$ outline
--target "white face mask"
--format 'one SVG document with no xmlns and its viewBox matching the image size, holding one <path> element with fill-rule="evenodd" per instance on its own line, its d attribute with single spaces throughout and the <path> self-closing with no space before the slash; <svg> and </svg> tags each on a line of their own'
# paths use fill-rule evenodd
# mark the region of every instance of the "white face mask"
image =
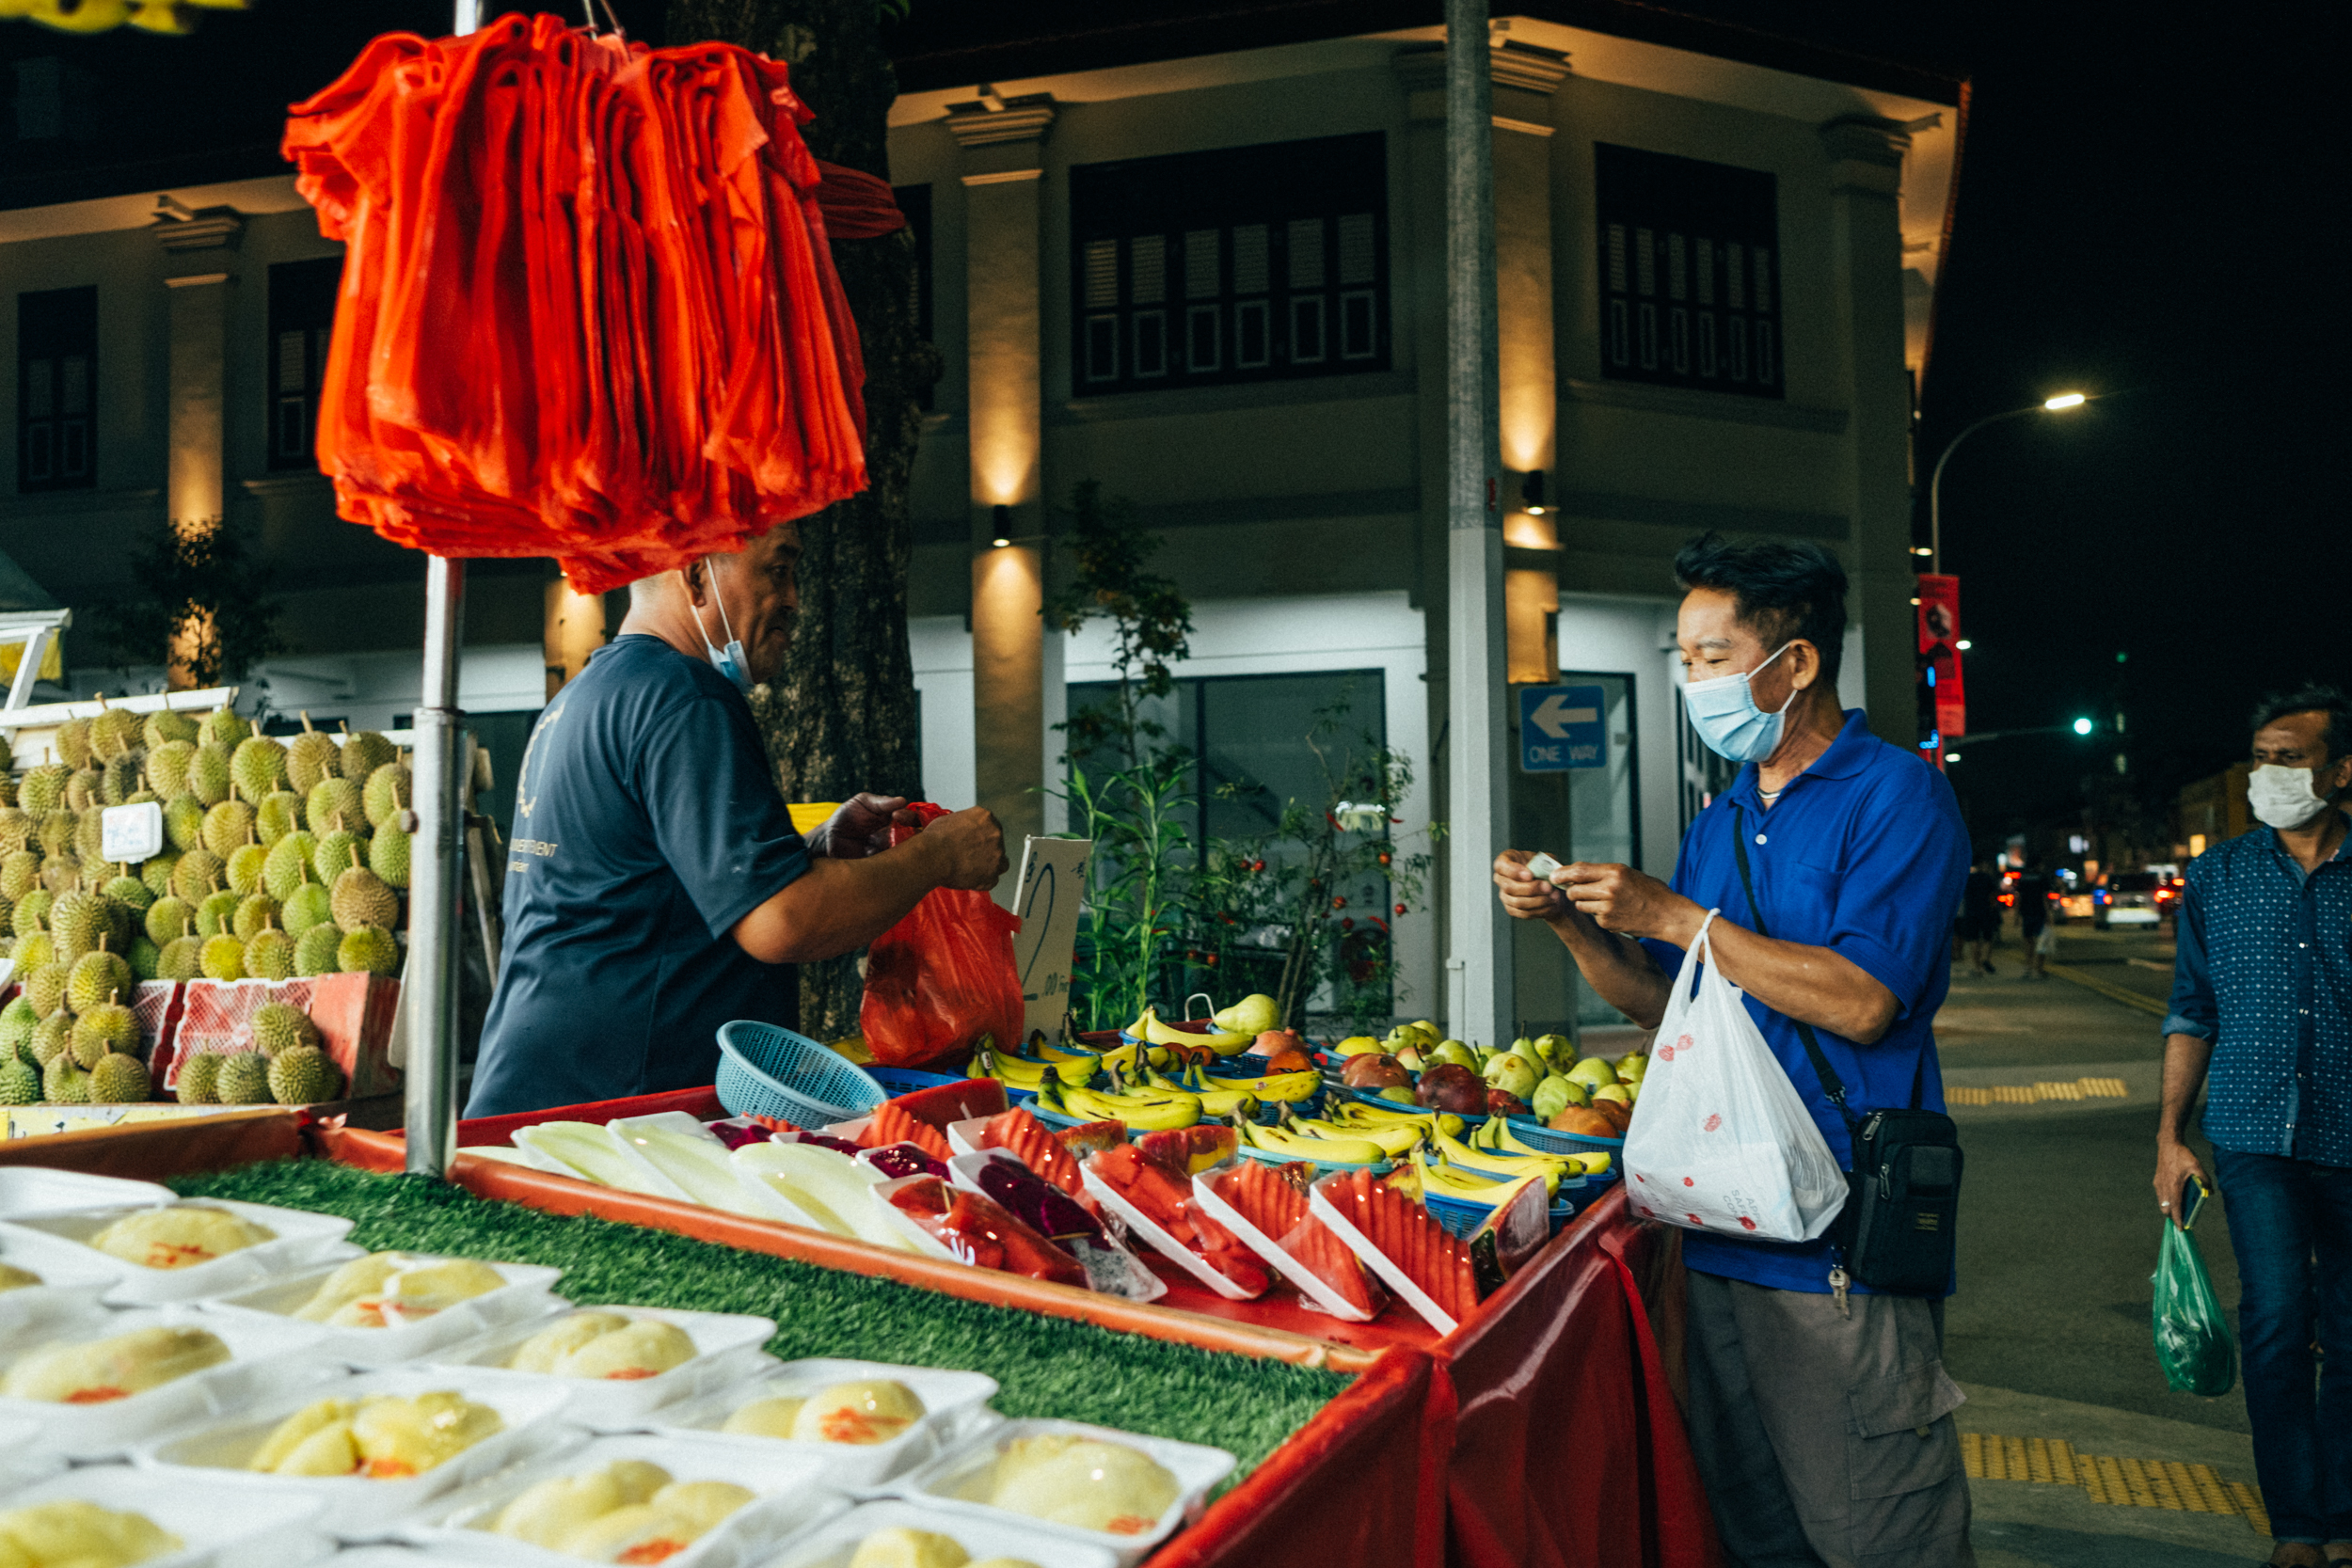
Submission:
<svg viewBox="0 0 2352 1568">
<path fill-rule="evenodd" d="M 1751 672 L 1683 683 L 1682 691 L 1690 722 L 1703 742 L 1729 761 L 1763 763 L 1778 747 L 1784 732 L 1787 712 L 1799 693 L 1794 688 L 1780 708 L 1768 713 L 1760 709 L 1752 697 L 1751 679 L 1785 653 L 1793 642 L 1784 644 Z"/>
<path fill-rule="evenodd" d="M 706 566 L 712 600 L 717 606 L 727 641 L 723 648 L 712 645 L 703 626 L 699 610 L 695 611 L 698 632 L 705 642 L 707 657 L 712 665 L 743 693 L 749 695 L 755 686 L 743 644 L 733 634 L 723 602 L 716 584 L 716 562 L 718 557 L 706 557 Z"/>
<path fill-rule="evenodd" d="M 2328 800 L 2312 789 L 2313 769 L 2264 764 L 2253 768 L 2249 779 L 2249 805 L 2255 817 L 2274 830 L 2294 830 L 2307 825 L 2328 808 Z"/>
</svg>

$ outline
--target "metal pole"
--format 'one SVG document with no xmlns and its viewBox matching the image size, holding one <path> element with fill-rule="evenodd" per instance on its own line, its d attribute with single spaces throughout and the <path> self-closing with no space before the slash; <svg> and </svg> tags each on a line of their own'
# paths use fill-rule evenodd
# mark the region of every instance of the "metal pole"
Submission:
<svg viewBox="0 0 2352 1568">
<path fill-rule="evenodd" d="M 1506 694 L 1499 435 L 1498 336 L 1493 213 L 1492 68 L 1487 0 L 1446 0 L 1445 169 L 1449 573 L 1448 645 L 1449 922 L 1449 1025 L 1456 1036 L 1498 1045 L 1507 1038 L 1512 1007 L 1511 933 L 1491 884 L 1490 863 L 1508 833 L 1509 807 L 1502 706 Z"/>
<path fill-rule="evenodd" d="M 1979 419 L 1966 427 L 1947 445 L 1931 471 L 1931 573 L 1941 576 L 1940 543 L 1940 482 L 1946 465 L 1959 446 L 1973 434 L 1992 423 L 2010 419 L 2044 411 L 2044 405 L 2037 405 L 2007 411 Z"/>
<path fill-rule="evenodd" d="M 413 837 L 405 1006 L 408 1030 L 404 1126 L 406 1171 L 441 1178 L 455 1153 L 459 954 L 457 927 L 466 795 L 471 758 L 457 705 L 465 579 L 463 562 L 428 556 L 421 696 L 414 717 L 413 777 L 418 826 Z M 462 37 L 479 29 L 482 0 L 454 0 L 453 33 Z"/>
</svg>

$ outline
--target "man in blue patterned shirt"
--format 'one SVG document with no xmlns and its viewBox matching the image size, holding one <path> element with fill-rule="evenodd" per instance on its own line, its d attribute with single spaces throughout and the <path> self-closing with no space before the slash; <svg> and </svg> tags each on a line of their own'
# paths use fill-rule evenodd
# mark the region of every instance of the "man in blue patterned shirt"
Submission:
<svg viewBox="0 0 2352 1568">
<path fill-rule="evenodd" d="M 2180 1222 L 2185 1181 L 2205 1174 L 2184 1139 L 2185 1122 L 2211 1070 L 2202 1129 L 2213 1145 L 2241 1280 L 2240 1326 L 2245 1388 L 2260 1481 L 2280 1566 L 2352 1562 L 2352 845 L 2344 806 L 2352 796 L 2352 699 L 2334 687 L 2310 686 L 2265 702 L 2256 713 L 2249 806 L 2264 826 L 2218 846 L 2191 863 L 2182 912 L 2166 1053 L 2155 1186 L 2161 1208 Z"/>
</svg>

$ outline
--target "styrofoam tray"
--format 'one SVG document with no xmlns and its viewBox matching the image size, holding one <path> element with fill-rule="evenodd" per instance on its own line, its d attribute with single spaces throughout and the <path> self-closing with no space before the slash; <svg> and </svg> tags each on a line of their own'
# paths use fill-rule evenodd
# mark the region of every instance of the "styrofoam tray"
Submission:
<svg viewBox="0 0 2352 1568">
<path fill-rule="evenodd" d="M 86 1209 L 167 1205 L 176 1199 L 170 1190 L 155 1183 L 36 1166 L 0 1167 L 0 1221 Z"/>
<path fill-rule="evenodd" d="M 607 1134 L 632 1158 L 667 1182 L 683 1200 L 751 1217 L 776 1218 L 773 1205 L 744 1190 L 739 1172 L 732 1164 L 727 1146 L 696 1117 L 682 1112 L 667 1112 L 643 1117 L 618 1118 L 606 1124 Z M 707 1148 L 708 1169 L 706 1173 L 717 1190 L 701 1197 L 672 1175 L 643 1143 L 645 1132 L 658 1131 L 679 1134 Z"/>
<path fill-rule="evenodd" d="M 573 1178 L 596 1185 L 681 1201 L 693 1202 L 684 1191 L 646 1162 L 634 1148 L 607 1132 L 606 1145 L 614 1165 L 602 1176 L 570 1163 L 558 1151 L 560 1145 L 541 1127 L 516 1128 L 510 1141 L 525 1164 L 548 1173 Z"/>
<path fill-rule="evenodd" d="M 119 1306 L 151 1306 L 228 1294 L 299 1267 L 360 1255 L 343 1240 L 355 1222 L 350 1219 L 269 1206 L 210 1199 L 187 1205 L 225 1210 L 273 1230 L 276 1239 L 186 1268 L 158 1270 L 116 1259 L 86 1244 L 89 1238 L 121 1216 L 154 1205 L 135 1205 L 30 1217 L 0 1224 L 0 1234 L 11 1229 L 71 1243 L 78 1256 L 113 1271 L 116 1279 L 105 1299 Z"/>
<path fill-rule="evenodd" d="M 225 1508 L 217 1492 L 207 1482 L 173 1477 L 140 1475 L 123 1466 L 86 1466 L 40 1483 L 5 1499 L 10 1509 L 66 1499 L 82 1499 L 109 1509 L 138 1513 L 186 1543 L 183 1550 L 143 1562 L 142 1568 L 292 1568 L 326 1558 L 335 1544 L 319 1517 L 323 1501 L 284 1495 L 241 1497 L 234 1508 Z"/>
<path fill-rule="evenodd" d="M 1006 1422 L 948 1451 L 906 1479 L 900 1489 L 912 1501 L 945 1512 L 1006 1523 L 1020 1529 L 1082 1542 L 1113 1553 L 1121 1563 L 1136 1562 L 1159 1541 L 1198 1516 L 1208 1490 L 1231 1472 L 1237 1461 L 1226 1450 L 1070 1421 L 1032 1418 Z M 1124 1536 L 1052 1524 L 974 1500 L 964 1493 L 985 1486 L 1003 1445 L 1018 1439 L 1053 1433 L 1069 1433 L 1116 1442 L 1143 1451 L 1177 1477 L 1178 1494 L 1152 1528 Z"/>
<path fill-rule="evenodd" d="M 275 1327 L 218 1321 L 185 1307 L 111 1312 L 94 1307 L 76 1317 L 45 1321 L 41 1329 L 12 1335 L 0 1349 L 0 1374 L 26 1355 L 58 1344 L 102 1340 L 153 1326 L 197 1326 L 215 1334 L 230 1351 L 230 1360 L 137 1393 L 102 1402 L 71 1405 L 0 1396 L 0 1419 L 25 1419 L 37 1424 L 42 1445 L 73 1459 L 104 1458 L 184 1425 L 238 1410 L 256 1401 L 335 1377 L 340 1369 L 316 1353 L 317 1333 L 307 1324 Z"/>
<path fill-rule="evenodd" d="M 28 1231 L 8 1232 L 0 1226 L 0 1261 L 38 1274 L 44 1284 L 0 1291 L 0 1343 L 7 1343 L 21 1324 L 62 1311 L 76 1312 L 96 1307 L 119 1276 L 111 1259 L 91 1257 L 86 1248 Z"/>
<path fill-rule="evenodd" d="M 1217 1295 L 1232 1300 L 1252 1299 L 1249 1294 L 1138 1210 L 1084 1163 L 1080 1171 L 1088 1191 L 1111 1214 L 1117 1217 L 1127 1229 Z"/>
<path fill-rule="evenodd" d="M 1214 1219 L 1226 1227 L 1295 1288 L 1312 1307 L 1346 1322 L 1368 1322 L 1373 1317 L 1341 1296 L 1303 1263 L 1280 1246 L 1276 1239 L 1266 1236 L 1212 1189 L 1204 1174 L 1194 1175 L 1195 1200 Z"/>
<path fill-rule="evenodd" d="M 753 1316 L 616 1306 L 585 1305 L 525 1322 L 506 1323 L 469 1340 L 442 1349 L 432 1355 L 436 1365 L 468 1370 L 482 1368 L 560 1390 L 566 1400 L 564 1416 L 567 1421 L 602 1431 L 639 1429 L 656 1409 L 755 1375 L 762 1367 L 775 1364 L 760 1349 L 776 1331 L 773 1320 Z M 683 1365 L 651 1377 L 620 1381 L 568 1378 L 506 1370 L 505 1363 L 528 1339 L 569 1314 L 584 1311 L 612 1312 L 633 1320 L 659 1319 L 681 1329 L 695 1343 L 697 1354 Z"/>
<path fill-rule="evenodd" d="M 869 1199 L 882 1217 L 882 1228 L 903 1240 L 909 1248 L 923 1257 L 953 1261 L 960 1260 L 950 1249 L 873 1190 L 887 1180 L 868 1165 L 861 1165 L 851 1159 L 852 1167 L 869 1182 Z M 741 1182 L 766 1216 L 827 1235 L 840 1234 L 822 1225 L 743 1163 L 733 1160 L 733 1150 L 730 1159 Z M 762 1146 L 746 1144 L 745 1149 Z"/>
<path fill-rule="evenodd" d="M 543 1442 L 563 1409 L 566 1395 L 547 1379 L 474 1368 L 411 1366 L 312 1385 L 299 1393 L 262 1402 L 238 1415 L 138 1446 L 133 1459 L 145 1469 L 213 1489 L 215 1507 L 243 1507 L 243 1494 L 317 1498 L 327 1528 L 346 1542 L 381 1539 L 389 1525 L 448 1493 L 494 1473 Z M 373 1393 L 410 1396 L 449 1389 L 498 1410 L 506 1428 L 432 1470 L 405 1479 L 281 1477 L 252 1472 L 244 1465 L 281 1420 L 323 1398 L 358 1400 Z"/>
<path fill-rule="evenodd" d="M 563 1270 L 554 1267 L 495 1262 L 488 1265 L 509 1283 L 433 1314 L 373 1329 L 316 1324 L 291 1317 L 341 1264 L 326 1264 L 227 1296 L 196 1304 L 202 1312 L 279 1324 L 291 1322 L 318 1332 L 320 1351 L 357 1368 L 369 1369 L 409 1361 L 517 1321 L 542 1317 L 565 1304 L 550 1291 Z M 410 1254 L 420 1261 L 439 1261 L 439 1255 Z"/>
<path fill-rule="evenodd" d="M 40 1429 L 35 1420 L 0 1416 L 0 1497 L 62 1470 L 67 1463 L 65 1456 L 38 1442 Z"/>
<path fill-rule="evenodd" d="M 1319 1185 L 1309 1192 L 1310 1212 L 1324 1221 L 1364 1263 L 1441 1335 L 1450 1334 L 1457 1325 L 1456 1321 L 1445 1311 L 1325 1197 Z"/>
<path fill-rule="evenodd" d="M 618 1460 L 639 1460 L 658 1465 L 678 1481 L 720 1481 L 741 1485 L 760 1495 L 684 1550 L 662 1560 L 672 1568 L 753 1568 L 767 1561 L 775 1546 L 849 1508 L 850 1498 L 818 1485 L 821 1471 L 785 1455 L 702 1438 L 643 1434 L 606 1436 L 553 1449 L 432 1504 L 401 1527 L 401 1536 L 423 1547 L 476 1554 L 488 1551 L 518 1568 L 564 1568 L 580 1559 L 486 1532 L 486 1527 L 503 1508 L 532 1486 L 549 1479 L 581 1474 Z"/>
<path fill-rule="evenodd" d="M 980 1373 L 843 1359 L 817 1358 L 787 1363 L 755 1382 L 739 1384 L 665 1414 L 656 1433 L 728 1445 L 751 1453 L 788 1455 L 794 1463 L 818 1465 L 828 1482 L 847 1486 L 875 1485 L 923 1463 L 972 1433 L 1000 1386 Z M 736 1410 L 761 1399 L 806 1397 L 840 1382 L 890 1378 L 906 1384 L 925 1404 L 927 1415 L 906 1433 L 885 1444 L 853 1445 L 796 1441 L 717 1431 Z"/>
<path fill-rule="evenodd" d="M 883 1500 L 866 1503 L 836 1516 L 788 1544 L 782 1553 L 771 1559 L 766 1568 L 847 1568 L 860 1544 L 871 1534 L 891 1527 L 906 1527 L 956 1539 L 974 1561 L 999 1556 L 1035 1564 L 1037 1568 L 1118 1568 L 1120 1556 L 1071 1536 L 1045 1536 L 1035 1522 L 998 1513 L 987 1517 L 931 1509 L 909 1501 Z"/>
</svg>

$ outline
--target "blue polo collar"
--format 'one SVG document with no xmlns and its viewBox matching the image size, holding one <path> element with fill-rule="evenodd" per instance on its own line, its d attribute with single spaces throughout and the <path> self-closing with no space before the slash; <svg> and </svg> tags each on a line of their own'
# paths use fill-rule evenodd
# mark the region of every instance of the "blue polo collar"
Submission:
<svg viewBox="0 0 2352 1568">
<path fill-rule="evenodd" d="M 1825 751 L 1790 783 L 1791 787 L 1805 778 L 1844 779 L 1860 772 L 1870 758 L 1878 740 L 1869 729 L 1864 709 L 1843 709 L 1844 722 L 1839 733 Z M 1760 774 L 1758 764 L 1745 764 L 1729 792 L 1743 803 L 1761 812 L 1763 805 L 1758 792 Z"/>
</svg>

